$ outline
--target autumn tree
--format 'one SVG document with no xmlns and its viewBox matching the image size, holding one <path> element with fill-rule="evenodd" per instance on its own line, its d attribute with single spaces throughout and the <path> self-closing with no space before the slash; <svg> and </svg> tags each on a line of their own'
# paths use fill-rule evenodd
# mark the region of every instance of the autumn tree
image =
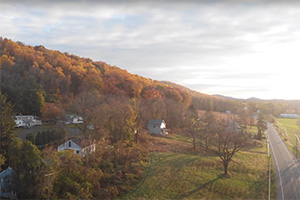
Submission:
<svg viewBox="0 0 300 200">
<path fill-rule="evenodd" d="M 267 129 L 267 122 L 265 118 L 265 115 L 263 113 L 259 113 L 257 121 L 258 134 L 257 132 L 256 138 L 259 140 L 262 140 L 262 135 Z"/>
<path fill-rule="evenodd" d="M 133 98 L 135 99 L 131 99 L 131 104 L 135 113 L 135 117 L 134 121 L 135 127 L 135 142 L 138 143 L 138 138 L 141 130 L 145 124 L 146 118 L 147 113 L 146 115 L 147 110 L 145 108 L 147 104 L 146 100 L 145 100 L 141 98 Z"/>
<path fill-rule="evenodd" d="M 249 111 L 250 110 L 246 107 L 244 107 L 239 113 L 239 120 L 238 120 L 240 124 L 241 124 L 247 128 L 247 127 L 250 123 L 250 119 L 251 117 Z"/>
<path fill-rule="evenodd" d="M 82 165 L 82 161 L 79 155 L 75 154 L 71 151 L 62 151 L 58 153 L 60 160 L 60 169 L 54 181 L 53 186 L 53 191 L 56 195 L 56 198 L 61 199 L 72 199 L 76 198 L 85 199 L 92 199 L 91 190 L 92 186 L 90 182 L 92 178 L 86 175 L 88 171 L 85 171 Z"/>
<path fill-rule="evenodd" d="M 126 141 L 132 141 L 133 139 L 134 134 L 136 114 L 134 111 L 133 107 L 129 104 L 129 99 L 123 96 L 117 96 L 119 97 L 113 96 L 108 95 L 104 97 L 104 103 L 100 106 L 106 109 L 104 111 L 101 107 L 99 112 L 103 112 L 107 114 L 105 115 L 100 115 L 106 119 L 103 121 L 101 120 L 104 125 L 104 127 L 108 130 L 110 134 L 110 138 L 113 143 L 117 142 L 121 140 Z"/>
<path fill-rule="evenodd" d="M 223 121 L 218 121 L 217 129 L 216 130 L 212 135 L 211 145 L 209 146 L 209 150 L 214 153 L 221 159 L 224 169 L 224 175 L 229 176 L 229 174 L 228 170 L 229 164 L 232 160 L 233 156 L 239 151 L 248 145 L 249 145 L 249 141 L 251 140 L 251 134 L 247 133 L 245 129 L 241 127 L 237 122 L 231 121 L 221 120 Z"/>
<path fill-rule="evenodd" d="M 64 119 L 65 115 L 65 112 L 61 105 L 52 103 L 45 103 L 41 109 L 42 117 L 43 120 L 46 121 L 50 121 L 55 124 L 59 119 Z"/>
<path fill-rule="evenodd" d="M 250 125 L 253 125 L 251 126 L 255 125 L 255 120 L 254 116 L 257 111 L 258 110 L 257 105 L 255 102 L 251 101 L 248 103 L 248 110 L 250 118 L 250 122 L 249 120 Z"/>
<path fill-rule="evenodd" d="M 0 155 L 0 167 L 5 164 L 6 159 L 5 158 L 1 153 Z"/>
<path fill-rule="evenodd" d="M 197 136 L 199 136 L 199 132 L 201 129 L 201 124 L 198 118 L 197 110 L 195 109 L 193 105 L 191 105 L 187 111 L 184 116 L 184 125 L 188 135 L 190 139 L 194 150 L 196 150 L 197 142 Z"/>
<path fill-rule="evenodd" d="M 204 116 L 201 118 L 200 119 L 200 123 L 199 121 L 201 128 L 199 134 L 201 139 L 200 144 L 200 146 L 204 147 L 207 152 L 211 144 L 212 136 L 216 131 L 217 127 L 217 121 L 213 113 L 211 112 L 206 112 Z"/>
<path fill-rule="evenodd" d="M 76 126 L 84 133 L 82 134 L 87 134 L 88 129 L 89 131 L 89 126 L 95 123 L 96 118 L 99 117 L 97 112 L 95 112 L 100 104 L 100 94 L 97 92 L 91 92 L 87 91 L 87 92 L 84 91 L 74 98 L 74 101 L 70 109 L 72 113 L 82 117 L 83 121 L 83 124 L 76 124 Z"/>
</svg>

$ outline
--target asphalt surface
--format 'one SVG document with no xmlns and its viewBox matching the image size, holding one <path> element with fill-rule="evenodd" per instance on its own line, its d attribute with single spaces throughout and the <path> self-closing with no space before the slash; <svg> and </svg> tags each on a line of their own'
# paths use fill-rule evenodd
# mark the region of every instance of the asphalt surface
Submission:
<svg viewBox="0 0 300 200">
<path fill-rule="evenodd" d="M 298 161 L 295 157 L 289 150 L 282 139 L 271 124 L 268 124 L 267 134 L 269 139 L 270 147 L 273 159 L 273 163 L 275 168 L 276 177 L 277 199 L 300 199 L 300 165 Z"/>
</svg>

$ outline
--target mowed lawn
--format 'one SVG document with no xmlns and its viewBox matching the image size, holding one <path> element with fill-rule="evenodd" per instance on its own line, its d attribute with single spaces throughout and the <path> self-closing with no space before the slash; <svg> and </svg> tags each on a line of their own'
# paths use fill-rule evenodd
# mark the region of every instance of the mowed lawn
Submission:
<svg viewBox="0 0 300 200">
<path fill-rule="evenodd" d="M 150 160 L 148 165 L 139 184 L 132 190 L 121 198 L 126 199 L 268 199 L 268 161 L 265 142 L 262 142 L 261 146 L 236 154 L 234 161 L 230 163 L 229 170 L 232 176 L 229 178 L 222 176 L 223 171 L 223 167 L 218 157 L 198 152 L 184 151 L 180 152 L 177 148 L 176 151 L 158 152 L 152 152 L 150 155 Z M 183 146 L 188 143 L 186 138 L 176 135 L 165 138 L 154 138 L 159 140 L 162 145 L 164 139 L 167 145 L 169 142 L 178 143 L 177 147 Z M 275 184 L 272 184 L 272 199 L 276 198 Z"/>
<path fill-rule="evenodd" d="M 293 119 L 281 118 L 277 118 L 277 120 L 282 126 L 286 128 L 287 132 L 287 139 L 286 143 L 290 150 L 295 154 L 296 154 L 295 146 L 296 144 L 296 138 L 295 134 L 297 134 L 300 139 L 299 128 L 297 124 L 297 121 L 299 121 L 299 119 Z M 298 144 L 298 150 L 299 148 L 300 144 Z"/>
</svg>

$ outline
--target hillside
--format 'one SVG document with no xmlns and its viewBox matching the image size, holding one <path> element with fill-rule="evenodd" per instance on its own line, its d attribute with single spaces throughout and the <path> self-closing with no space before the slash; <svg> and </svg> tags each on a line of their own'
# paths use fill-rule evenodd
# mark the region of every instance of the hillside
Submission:
<svg viewBox="0 0 300 200">
<path fill-rule="evenodd" d="M 214 96 L 201 93 L 168 81 L 157 81 L 137 75 L 130 74 L 126 71 L 115 66 L 111 66 L 101 61 L 94 61 L 88 58 L 83 58 L 67 53 L 47 49 L 43 46 L 31 46 L 4 38 L 0 38 L 1 89 L 2 91 L 14 105 L 14 111 L 18 114 L 31 114 L 47 118 L 49 121 L 49 115 L 58 115 L 62 116 L 65 113 L 76 113 L 78 109 L 74 108 L 76 103 L 84 96 L 93 96 L 93 103 L 100 100 L 105 101 L 105 98 L 122 99 L 127 102 L 133 99 L 137 99 L 144 102 L 142 107 L 151 107 L 149 114 L 147 118 L 163 118 L 170 122 L 172 127 L 181 126 L 181 123 L 177 123 L 179 119 L 173 119 L 176 113 L 184 114 L 187 108 L 192 105 L 196 110 L 211 110 L 221 112 L 229 110 L 233 113 L 239 113 L 243 112 L 243 108 L 250 105 L 255 110 L 260 109 L 275 116 L 283 112 L 300 112 L 299 101 L 250 101 Z M 56 110 L 56 113 L 46 113 L 50 110 Z"/>
<path fill-rule="evenodd" d="M 155 81 L 131 74 L 126 71 L 114 66 L 110 66 L 103 62 L 95 62 L 86 58 L 81 58 L 77 56 L 59 52 L 60 51 L 49 50 L 42 46 L 37 46 L 33 47 L 17 42 L 17 43 L 10 40 L 0 38 L 0 48 L 2 75 L 1 86 L 2 92 L 7 94 L 9 98 L 15 105 L 16 111 L 25 114 L 39 114 L 39 108 L 44 102 L 59 103 L 66 107 L 70 105 L 75 97 L 84 91 L 90 91 L 95 90 L 102 94 L 108 94 L 123 95 L 131 98 L 136 97 L 151 98 L 151 96 L 170 96 L 181 101 L 185 100 L 185 94 L 181 91 Z M 31 104 L 29 100 L 33 101 Z"/>
<path fill-rule="evenodd" d="M 172 128 L 181 127 L 180 117 L 185 113 L 186 109 L 192 105 L 198 110 L 212 110 L 224 112 L 229 109 L 237 113 L 243 106 L 240 102 L 209 96 L 169 82 L 160 82 L 136 75 L 131 74 L 126 71 L 115 66 L 111 66 L 101 61 L 94 61 L 88 58 L 83 58 L 67 53 L 47 49 L 43 46 L 31 46 L 4 38 L 0 38 L 1 87 L 2 91 L 14 105 L 14 111 L 18 114 L 31 114 L 40 116 L 46 120 L 50 120 L 61 117 L 66 113 L 76 113 L 84 115 L 82 108 L 78 107 L 83 98 L 88 98 L 90 103 L 82 102 L 80 104 L 90 105 L 108 102 L 107 98 L 129 103 L 132 99 L 138 100 L 138 106 L 147 107 L 148 118 L 164 118 Z M 55 110 L 55 113 L 49 112 Z M 176 114 L 179 114 L 176 120 Z"/>
<path fill-rule="evenodd" d="M 160 82 L 171 86 L 175 88 L 177 88 L 186 92 L 192 96 L 192 104 L 199 110 L 206 110 L 210 109 L 211 106 L 213 111 L 224 112 L 227 110 L 229 110 L 234 113 L 238 113 L 243 106 L 245 106 L 242 102 L 237 99 L 231 98 L 227 98 L 220 96 L 218 96 L 210 95 L 198 92 L 185 87 L 169 81 L 162 81 Z"/>
</svg>

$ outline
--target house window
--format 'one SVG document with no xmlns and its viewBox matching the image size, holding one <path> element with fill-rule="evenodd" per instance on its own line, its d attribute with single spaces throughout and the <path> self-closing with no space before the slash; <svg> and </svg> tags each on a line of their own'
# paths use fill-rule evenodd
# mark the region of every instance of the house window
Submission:
<svg viewBox="0 0 300 200">
<path fill-rule="evenodd" d="M 69 141 L 69 147 L 71 147 L 71 141 Z"/>
<path fill-rule="evenodd" d="M 76 150 L 76 153 L 79 154 L 79 150 Z"/>
</svg>

